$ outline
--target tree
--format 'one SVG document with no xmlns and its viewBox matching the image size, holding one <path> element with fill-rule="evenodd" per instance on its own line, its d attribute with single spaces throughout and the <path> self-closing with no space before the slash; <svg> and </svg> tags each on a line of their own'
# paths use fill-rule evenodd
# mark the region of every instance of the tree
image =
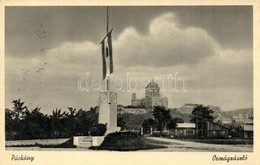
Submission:
<svg viewBox="0 0 260 165">
<path fill-rule="evenodd" d="M 25 106 L 25 102 L 22 102 L 21 99 L 17 99 L 19 100 L 13 100 L 12 103 L 14 104 L 13 111 L 14 124 L 13 127 L 14 127 L 13 130 L 15 135 L 14 138 L 17 139 L 22 139 L 22 135 L 23 131 L 25 128 L 24 121 L 25 115 L 28 110 L 29 109 Z"/>
<path fill-rule="evenodd" d="M 166 125 L 171 118 L 172 118 L 169 110 L 168 110 L 163 106 L 155 106 L 153 111 L 153 115 L 156 122 L 156 126 L 157 128 L 160 132 L 160 135 L 164 129 L 165 129 Z"/>
<path fill-rule="evenodd" d="M 77 115 L 76 114 L 77 125 L 76 129 L 77 131 L 77 135 L 89 135 L 89 132 L 93 125 L 96 125 L 98 122 L 98 114 L 96 112 L 96 108 L 98 107 L 93 108 L 91 107 L 89 111 L 81 109 L 79 109 Z"/>
<path fill-rule="evenodd" d="M 142 124 L 142 127 L 147 128 L 152 128 L 156 126 L 156 121 L 154 119 L 150 118 L 146 119 L 145 118 Z"/>
<path fill-rule="evenodd" d="M 65 122 L 64 119 L 66 115 L 66 112 L 62 112 L 61 114 L 61 109 L 56 108 L 56 109 L 52 111 L 51 122 L 52 120 L 52 132 L 54 133 L 54 137 L 62 137 L 62 135 L 64 127 Z"/>
<path fill-rule="evenodd" d="M 37 107 L 31 110 L 30 110 L 25 106 L 25 102 L 22 102 L 21 99 L 17 99 L 19 100 L 15 100 L 12 102 L 14 105 L 13 110 L 6 109 L 5 113 L 6 125 L 6 138 L 11 140 L 20 139 L 27 139 L 44 138 L 48 137 L 48 136 L 50 132 L 48 128 L 50 128 L 50 125 L 48 119 L 49 119 L 48 115 L 44 115 L 40 112 L 40 108 Z"/>
<path fill-rule="evenodd" d="M 93 136 L 103 136 L 105 133 L 107 129 L 106 126 L 107 128 L 107 124 L 103 124 L 99 123 L 100 124 L 96 124 L 93 126 L 92 127 L 90 130 L 90 135 Z"/>
<path fill-rule="evenodd" d="M 174 117 L 173 120 L 177 123 L 184 123 L 184 120 L 182 118 L 178 117 Z"/>
<path fill-rule="evenodd" d="M 230 134 L 232 137 L 239 138 L 243 138 L 243 128 L 241 124 L 239 123 L 233 122 L 231 123 L 225 125 L 225 126 L 230 129 Z"/>
<path fill-rule="evenodd" d="M 68 106 L 69 112 L 65 114 L 65 120 L 66 120 L 65 124 L 66 124 L 65 128 L 67 135 L 67 136 L 71 137 L 75 135 L 77 130 L 76 129 L 78 121 L 76 119 L 77 114 L 77 110 L 75 108 L 69 107 Z"/>
<path fill-rule="evenodd" d="M 197 105 L 192 112 L 191 118 L 191 122 L 195 123 L 197 120 L 197 119 L 201 121 L 203 120 L 212 121 L 214 120 L 214 117 L 211 115 L 215 112 L 212 110 L 207 106 L 201 105 Z"/>
<path fill-rule="evenodd" d="M 151 128 L 157 127 L 156 126 L 156 121 L 154 119 L 150 118 L 146 119 L 144 119 L 143 123 L 142 121 L 142 126 L 144 130 L 145 133 L 152 133 L 150 132 Z"/>
<path fill-rule="evenodd" d="M 171 119 L 170 119 L 167 124 L 167 126 L 166 124 L 167 129 L 176 129 L 177 123 L 183 123 L 184 122 L 182 118 L 176 117 Z"/>
<path fill-rule="evenodd" d="M 26 111 L 24 121 L 23 119 L 24 126 L 25 126 L 22 134 L 22 138 L 25 139 L 31 139 L 46 138 L 47 129 L 46 128 L 48 124 L 47 125 L 47 120 L 48 116 L 40 112 L 40 108 L 36 107 L 30 111 Z"/>
<path fill-rule="evenodd" d="M 16 132 L 15 128 L 15 124 L 14 120 L 15 116 L 13 111 L 8 109 L 5 109 L 5 132 L 6 140 L 13 140 L 15 137 Z"/>
<path fill-rule="evenodd" d="M 212 110 L 207 106 L 201 105 L 197 105 L 192 112 L 191 117 L 190 115 L 191 119 L 190 122 L 195 123 L 196 123 L 197 131 L 199 131 L 198 134 L 200 136 L 206 136 L 206 131 L 204 131 L 206 128 L 206 122 L 209 121 L 213 121 L 214 119 L 215 118 L 211 115 L 215 112 Z"/>
<path fill-rule="evenodd" d="M 13 102 L 13 109 L 5 109 L 5 123 L 6 139 L 11 140 L 21 139 L 50 138 L 69 137 L 77 135 L 89 135 L 90 130 L 93 125 L 97 124 L 98 120 L 97 121 L 98 115 L 96 112 L 96 108 L 90 108 L 90 111 L 79 109 L 77 112 L 77 109 L 69 107 L 69 111 L 67 112 L 57 108 L 53 110 L 51 115 L 47 115 L 40 112 L 41 108 L 36 107 L 36 108 L 30 110 L 25 106 L 25 102 L 22 102 L 21 99 L 11 101 Z"/>
<path fill-rule="evenodd" d="M 142 123 L 146 117 L 147 118 L 152 117 L 152 115 L 150 114 L 134 114 L 126 113 L 124 114 L 118 114 L 117 116 L 118 120 L 122 120 L 118 122 L 118 127 L 119 125 L 119 124 L 123 124 L 123 128 L 122 126 L 121 128 L 128 130 L 139 130 L 142 124 Z M 122 119 L 120 119 L 121 117 Z M 122 122 L 123 119 L 123 123 Z"/>
<path fill-rule="evenodd" d="M 25 114 L 25 113 L 28 109 L 25 105 L 24 106 L 25 102 L 21 102 L 21 99 L 17 99 L 19 100 L 13 100 L 12 102 L 14 105 L 13 110 L 14 108 L 15 118 L 18 119 L 23 119 L 23 118 Z"/>
<path fill-rule="evenodd" d="M 122 117 L 117 117 L 117 126 L 121 128 L 121 130 L 124 130 L 126 127 L 126 122 L 124 118 Z"/>
</svg>

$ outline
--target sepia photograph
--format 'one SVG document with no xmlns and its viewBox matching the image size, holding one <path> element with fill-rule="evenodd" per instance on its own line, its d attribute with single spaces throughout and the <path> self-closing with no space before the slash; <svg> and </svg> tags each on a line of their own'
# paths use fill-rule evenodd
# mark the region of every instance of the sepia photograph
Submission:
<svg viewBox="0 0 260 165">
<path fill-rule="evenodd" d="M 28 163 L 36 161 L 33 152 L 74 153 L 94 154 L 109 153 L 187 153 L 212 153 L 209 159 L 212 163 L 237 163 L 246 162 L 250 154 L 254 152 L 254 122 L 254 63 L 253 59 L 254 45 L 253 35 L 254 9 L 252 5 L 229 5 L 179 6 L 175 5 L 139 6 L 99 5 L 93 6 L 19 6 L 4 6 L 4 108 L 3 113 L 4 117 L 4 151 L 10 153 L 9 160 L 14 163 Z"/>
</svg>

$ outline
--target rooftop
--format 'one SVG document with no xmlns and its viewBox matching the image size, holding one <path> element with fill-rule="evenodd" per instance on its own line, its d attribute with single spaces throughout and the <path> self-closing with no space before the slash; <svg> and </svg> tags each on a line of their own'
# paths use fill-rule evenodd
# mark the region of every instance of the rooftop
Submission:
<svg viewBox="0 0 260 165">
<path fill-rule="evenodd" d="M 195 126 L 196 128 L 195 123 L 177 123 L 176 129 L 177 128 L 195 128 Z"/>
<path fill-rule="evenodd" d="M 245 131 L 253 131 L 253 125 L 244 125 L 242 126 L 244 130 Z"/>
</svg>

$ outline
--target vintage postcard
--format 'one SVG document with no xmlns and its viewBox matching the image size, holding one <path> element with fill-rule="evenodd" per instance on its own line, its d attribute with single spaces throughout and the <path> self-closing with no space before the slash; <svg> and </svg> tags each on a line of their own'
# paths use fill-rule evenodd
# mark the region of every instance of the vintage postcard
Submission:
<svg viewBox="0 0 260 165">
<path fill-rule="evenodd" d="M 257 54 L 259 42 L 257 38 L 257 27 L 259 23 L 258 4 L 254 1 L 239 4 L 235 2 L 221 3 L 203 1 L 175 3 L 128 2 L 70 3 L 63 1 L 55 3 L 47 2 L 30 3 L 5 1 L 1 6 L 1 15 L 3 19 L 1 28 L 2 32 L 1 78 L 1 164 L 8 164 L 146 164 L 173 164 L 177 163 L 188 164 L 258 164 L 257 154 L 258 114 L 259 105 L 257 101 L 259 97 L 258 86 L 259 79 L 257 65 L 259 61 Z"/>
</svg>

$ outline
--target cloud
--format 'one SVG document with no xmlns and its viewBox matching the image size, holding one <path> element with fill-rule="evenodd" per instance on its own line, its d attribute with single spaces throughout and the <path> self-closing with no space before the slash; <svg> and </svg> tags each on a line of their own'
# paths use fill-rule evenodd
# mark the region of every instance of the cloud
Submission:
<svg viewBox="0 0 260 165">
<path fill-rule="evenodd" d="M 149 29 L 149 33 L 145 35 L 140 34 L 132 27 L 127 28 L 121 34 L 115 41 L 115 56 L 117 56 L 118 63 L 130 67 L 138 66 L 159 67 L 164 67 L 178 65 L 182 64 L 186 65 L 190 65 L 198 63 L 202 59 L 206 58 L 215 54 L 215 50 L 218 45 L 209 35 L 209 34 L 202 29 L 193 27 L 190 27 L 183 29 L 178 25 L 178 21 L 173 13 L 167 13 L 154 19 L 151 23 Z"/>
<path fill-rule="evenodd" d="M 240 51 L 221 49 L 223 50 L 217 50 L 217 55 L 209 58 L 203 62 L 197 65 L 190 68 L 193 74 L 189 74 L 189 78 L 193 80 L 193 88 L 206 88 L 204 89 L 212 88 L 216 88 L 227 87 L 231 88 L 234 87 L 247 88 L 252 90 L 253 80 L 253 54 L 251 50 L 240 50 Z"/>
<path fill-rule="evenodd" d="M 57 107 L 64 110 L 70 106 L 81 108 L 87 108 L 91 106 L 96 106 L 98 103 L 93 96 L 99 93 L 87 93 L 79 91 L 77 84 L 77 80 L 89 73 L 93 77 L 101 77 L 101 57 L 98 46 L 90 42 L 86 41 L 87 42 L 81 42 L 75 43 L 71 42 L 67 42 L 53 49 L 46 51 L 44 54 L 40 53 L 30 57 L 22 58 L 10 55 L 6 55 L 5 61 L 6 65 L 5 72 L 6 77 L 5 81 L 6 85 L 6 104 L 8 107 L 12 107 L 11 102 L 14 99 L 22 98 L 23 101 L 26 101 L 27 105 L 32 108 L 37 106 L 42 107 L 44 112 L 51 113 L 51 110 Z M 88 102 L 86 106 L 86 98 Z M 78 99 L 71 99 L 76 98 Z"/>
<path fill-rule="evenodd" d="M 180 23 L 173 13 L 166 13 L 154 19 L 150 24 L 148 33 L 141 34 L 133 27 L 126 28 L 118 37 L 113 39 L 114 57 L 114 72 L 111 76 L 126 81 L 128 73 L 137 80 L 151 80 L 157 76 L 159 82 L 171 73 L 179 72 L 179 76 L 184 77 L 187 92 L 171 93 L 164 92 L 169 98 L 170 107 L 177 107 L 187 102 L 200 102 L 223 106 L 226 109 L 230 109 L 253 105 L 252 101 L 253 67 L 252 50 L 248 49 L 236 50 L 221 47 L 209 34 L 202 29 L 193 27 L 181 28 Z M 102 68 L 100 44 L 86 40 L 81 42 L 65 42 L 44 52 L 37 52 L 34 56 L 30 56 L 22 58 L 13 55 L 7 54 L 5 59 L 6 66 L 5 70 L 6 78 L 6 99 L 9 104 L 14 99 L 21 98 L 35 106 L 39 106 L 49 110 L 58 107 L 65 108 L 69 106 L 86 107 L 98 105 L 98 93 L 81 93 L 77 87 L 77 80 L 89 72 L 91 77 L 101 78 L 102 74 Z M 119 104 L 129 105 L 131 93 L 119 93 Z M 137 91 L 138 95 L 144 94 L 144 91 Z M 37 73 L 40 67 L 44 69 Z M 238 94 L 240 90 L 242 94 Z M 233 102 L 229 104 L 229 100 Z"/>
</svg>

